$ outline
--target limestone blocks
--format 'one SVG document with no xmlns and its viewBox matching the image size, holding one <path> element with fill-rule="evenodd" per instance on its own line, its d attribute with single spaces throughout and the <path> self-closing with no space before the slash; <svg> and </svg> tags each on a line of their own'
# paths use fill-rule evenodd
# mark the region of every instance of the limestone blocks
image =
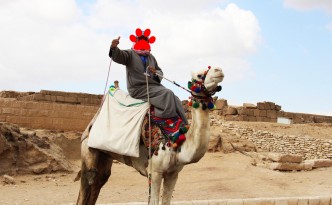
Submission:
<svg viewBox="0 0 332 205">
<path fill-rule="evenodd" d="M 302 160 L 302 156 L 298 155 L 287 154 L 277 153 L 268 153 L 263 164 L 258 164 L 258 166 L 265 167 L 272 170 L 287 171 L 308 171 L 316 168 L 327 167 L 332 166 L 332 160 L 328 159 L 320 159 L 306 160 Z"/>
</svg>

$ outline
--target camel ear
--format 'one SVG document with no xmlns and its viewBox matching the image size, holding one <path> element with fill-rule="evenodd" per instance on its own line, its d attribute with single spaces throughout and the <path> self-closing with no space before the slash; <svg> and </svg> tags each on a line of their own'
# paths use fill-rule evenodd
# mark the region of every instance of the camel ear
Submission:
<svg viewBox="0 0 332 205">
<path fill-rule="evenodd" d="M 191 71 L 191 75 L 193 79 L 196 79 L 196 76 L 195 78 L 196 74 L 194 71 Z"/>
<path fill-rule="evenodd" d="M 142 30 L 139 28 L 136 29 L 136 34 L 138 37 L 142 36 Z"/>
<path fill-rule="evenodd" d="M 146 29 L 144 32 L 144 36 L 147 37 L 149 36 L 151 32 L 150 29 Z"/>
<path fill-rule="evenodd" d="M 149 38 L 149 43 L 151 44 L 155 42 L 156 38 L 153 36 Z"/>
<path fill-rule="evenodd" d="M 136 42 L 137 38 L 136 40 L 136 36 L 132 35 L 130 35 L 130 39 L 132 42 Z"/>
</svg>

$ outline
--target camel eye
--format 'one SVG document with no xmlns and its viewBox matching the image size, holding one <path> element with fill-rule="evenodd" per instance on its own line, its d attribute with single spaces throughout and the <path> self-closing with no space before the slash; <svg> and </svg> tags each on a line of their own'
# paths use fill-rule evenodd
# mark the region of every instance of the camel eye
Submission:
<svg viewBox="0 0 332 205">
<path fill-rule="evenodd" d="M 200 74 L 198 74 L 197 77 L 200 78 L 203 76 Z"/>
</svg>

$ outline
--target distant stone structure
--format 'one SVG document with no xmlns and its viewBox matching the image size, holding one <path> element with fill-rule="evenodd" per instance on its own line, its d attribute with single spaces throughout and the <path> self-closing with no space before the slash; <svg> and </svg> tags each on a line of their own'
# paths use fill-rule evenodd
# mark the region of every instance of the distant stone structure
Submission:
<svg viewBox="0 0 332 205">
<path fill-rule="evenodd" d="M 97 111 L 101 103 L 102 95 L 96 95 L 81 93 L 73 93 L 43 90 L 39 92 L 20 93 L 11 91 L 4 91 L 0 92 L 0 122 L 7 122 L 16 124 L 24 127 L 54 130 L 70 131 L 71 130 L 80 131 L 84 130 Z"/>
<path fill-rule="evenodd" d="M 17 124 L 24 127 L 54 130 L 73 131 L 83 131 L 95 114 L 101 105 L 102 95 L 96 95 L 84 93 L 63 92 L 57 91 L 42 90 L 39 92 L 26 92 L 4 91 L 0 92 L 0 122 L 7 122 Z M 216 108 L 213 112 L 221 117 L 221 119 L 228 121 L 273 122 L 277 122 L 278 117 L 283 117 L 291 119 L 293 123 L 332 123 L 332 116 L 326 116 L 298 113 L 285 112 L 281 110 L 281 106 L 271 102 L 258 102 L 257 105 L 246 103 L 237 107 L 228 105 L 227 100 L 223 99 L 215 99 Z M 192 118 L 186 99 L 183 103 L 184 108 L 187 113 L 187 117 Z M 118 86 L 118 81 L 115 85 Z"/>
<path fill-rule="evenodd" d="M 253 143 L 259 152 L 273 152 L 287 154 L 297 155 L 302 156 L 304 160 L 315 159 L 332 159 L 332 140 L 319 139 L 309 136 L 299 136 L 282 134 L 259 130 L 255 130 L 251 128 L 242 128 L 238 127 L 230 122 L 224 123 L 219 122 L 215 120 L 214 125 L 221 127 L 224 135 L 229 135 L 238 136 L 242 139 L 248 140 Z"/>
<path fill-rule="evenodd" d="M 281 110 L 281 106 L 276 104 L 272 102 L 258 102 L 257 105 L 245 103 L 241 106 L 236 107 L 234 106 L 228 106 L 227 100 L 223 99 L 219 99 L 221 100 L 216 100 L 216 107 L 217 107 L 216 111 L 218 115 L 222 116 L 224 120 L 229 121 L 239 121 L 262 122 L 277 122 L 278 117 L 289 118 L 294 124 L 309 123 L 332 123 L 332 116 L 327 116 L 310 114 L 286 112 Z"/>
</svg>

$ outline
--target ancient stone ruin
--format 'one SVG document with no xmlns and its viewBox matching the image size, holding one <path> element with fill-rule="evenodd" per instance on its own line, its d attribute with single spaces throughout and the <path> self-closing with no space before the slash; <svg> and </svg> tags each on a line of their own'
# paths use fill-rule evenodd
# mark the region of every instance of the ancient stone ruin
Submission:
<svg viewBox="0 0 332 205">
<path fill-rule="evenodd" d="M 60 146 L 66 147 L 69 143 L 68 138 L 58 138 L 51 142 L 47 137 L 43 138 L 35 134 L 22 132 L 18 126 L 34 129 L 41 129 L 61 131 L 65 132 L 72 131 L 80 133 L 84 130 L 99 108 L 102 100 L 103 95 L 95 95 L 84 93 L 74 93 L 42 90 L 38 92 L 26 92 L 4 91 L 0 92 L 0 167 L 1 173 L 46 173 L 54 171 L 67 171 L 71 168 L 65 159 L 79 154 L 79 137 L 75 138 L 74 153 L 64 153 Z M 332 123 L 332 117 L 311 114 L 284 112 L 281 106 L 271 102 L 259 102 L 255 104 L 245 103 L 241 106 L 229 106 L 226 99 L 215 99 L 216 109 L 211 113 L 212 117 L 211 123 L 224 131 L 220 134 L 215 131 L 211 136 L 210 151 L 217 151 L 230 152 L 234 151 L 247 152 L 277 153 L 301 156 L 303 160 L 332 160 L 332 141 L 313 138 L 309 136 L 298 136 L 284 135 L 246 128 L 239 128 L 232 125 L 231 121 L 266 122 L 276 122 L 281 117 L 290 119 L 292 123 Z M 186 101 L 182 102 L 189 120 L 192 117 Z M 268 167 L 282 170 L 284 165 L 273 164 Z M 315 161 L 311 167 L 315 168 L 321 163 L 330 163 L 325 161 Z M 303 165 L 291 165 L 296 168 Z M 305 167 L 310 167 L 307 162 Z M 272 163 L 281 163 L 277 161 Z"/>
</svg>

